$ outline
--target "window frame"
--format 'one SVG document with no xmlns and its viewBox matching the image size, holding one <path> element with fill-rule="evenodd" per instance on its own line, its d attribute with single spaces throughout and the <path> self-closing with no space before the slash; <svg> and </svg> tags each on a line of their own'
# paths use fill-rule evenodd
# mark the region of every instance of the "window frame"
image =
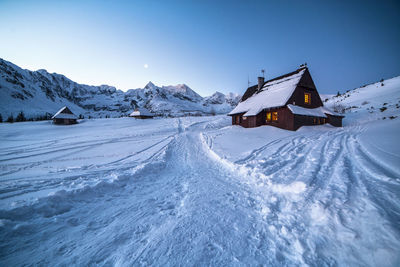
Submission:
<svg viewBox="0 0 400 267">
<path fill-rule="evenodd" d="M 277 122 L 278 120 L 278 112 L 276 111 L 274 112 L 272 112 L 272 120 L 273 122 Z"/>
<path fill-rule="evenodd" d="M 266 122 L 271 122 L 272 120 L 272 113 L 271 112 L 267 112 L 266 115 Z"/>
<path fill-rule="evenodd" d="M 308 105 L 311 105 L 311 93 L 304 92 L 304 103 Z"/>
</svg>

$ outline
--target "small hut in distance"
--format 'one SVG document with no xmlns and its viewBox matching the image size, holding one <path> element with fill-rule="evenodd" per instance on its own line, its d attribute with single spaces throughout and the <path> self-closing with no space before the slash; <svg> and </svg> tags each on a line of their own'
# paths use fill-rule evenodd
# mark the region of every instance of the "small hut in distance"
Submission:
<svg viewBox="0 0 400 267">
<path fill-rule="evenodd" d="M 143 119 L 153 118 L 154 116 L 154 114 L 150 112 L 150 111 L 145 108 L 137 108 L 128 116 L 136 118 Z"/>
<path fill-rule="evenodd" d="M 70 109 L 66 106 L 62 108 L 52 117 L 54 125 L 55 124 L 61 124 L 65 125 L 76 124 L 77 122 L 78 117 L 72 113 Z"/>
</svg>

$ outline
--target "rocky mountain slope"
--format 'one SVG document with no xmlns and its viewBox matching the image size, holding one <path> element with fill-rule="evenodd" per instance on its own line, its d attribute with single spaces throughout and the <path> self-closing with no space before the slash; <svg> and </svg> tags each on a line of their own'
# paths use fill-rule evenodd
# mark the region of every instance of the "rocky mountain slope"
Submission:
<svg viewBox="0 0 400 267">
<path fill-rule="evenodd" d="M 217 92 L 212 96 L 204 98 L 184 84 L 173 86 L 157 86 L 150 82 L 143 88 L 129 90 L 125 92 L 108 85 L 92 86 L 77 83 L 62 75 L 54 73 L 50 74 L 45 70 L 32 71 L 23 69 L 7 61 L 0 59 L 0 113 L 4 119 L 11 115 L 15 116 L 22 110 L 27 118 L 33 118 L 47 114 L 53 114 L 63 106 L 68 106 L 77 115 L 96 117 L 116 117 L 129 114 L 135 107 L 145 107 L 160 116 L 173 116 L 223 114 L 228 112 L 240 101 L 240 96 L 232 93 L 227 95 Z"/>
</svg>

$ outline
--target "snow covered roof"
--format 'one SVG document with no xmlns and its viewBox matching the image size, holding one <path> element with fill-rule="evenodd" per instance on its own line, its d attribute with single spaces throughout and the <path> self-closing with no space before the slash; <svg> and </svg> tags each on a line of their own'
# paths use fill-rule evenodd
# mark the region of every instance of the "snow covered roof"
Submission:
<svg viewBox="0 0 400 267">
<path fill-rule="evenodd" d="M 78 117 L 71 112 L 68 107 L 65 106 L 59 110 L 52 118 L 53 119 L 57 118 L 58 119 L 78 119 Z"/>
<path fill-rule="evenodd" d="M 321 108 L 325 114 L 336 116 L 344 117 L 344 115 L 333 111 L 329 109 L 324 106 L 322 107 Z"/>
<path fill-rule="evenodd" d="M 154 116 L 154 114 L 150 112 L 150 111 L 145 108 L 138 108 L 129 115 L 131 116 Z"/>
<path fill-rule="evenodd" d="M 246 113 L 242 116 L 252 116 L 256 115 L 264 109 L 269 108 L 284 106 L 292 95 L 298 84 L 306 69 L 302 68 L 292 73 L 271 80 L 266 82 L 263 86 L 260 91 L 255 93 L 243 101 L 238 104 L 229 114 L 230 115 L 241 113 Z"/>
<path fill-rule="evenodd" d="M 324 109 L 323 107 L 313 108 L 314 109 L 299 107 L 301 106 L 295 106 L 290 104 L 286 106 L 290 109 L 293 114 L 310 116 L 327 118 L 327 116 L 325 114 Z"/>
<path fill-rule="evenodd" d="M 327 118 L 326 114 L 335 116 L 339 116 L 344 117 L 343 115 L 335 112 L 323 106 L 316 108 L 311 109 L 309 108 L 304 108 L 299 106 L 295 106 L 295 105 L 290 104 L 286 106 L 291 110 L 291 111 L 293 114 L 310 116 L 318 117 L 322 117 Z"/>
</svg>

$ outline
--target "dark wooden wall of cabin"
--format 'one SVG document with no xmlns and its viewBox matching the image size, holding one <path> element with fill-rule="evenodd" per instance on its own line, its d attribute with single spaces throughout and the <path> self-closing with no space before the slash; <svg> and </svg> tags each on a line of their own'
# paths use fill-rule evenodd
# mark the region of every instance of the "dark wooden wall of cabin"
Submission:
<svg viewBox="0 0 400 267">
<path fill-rule="evenodd" d="M 342 117 L 337 116 L 327 115 L 328 117 L 328 123 L 329 123 L 333 126 L 338 127 L 342 127 Z"/>
<path fill-rule="evenodd" d="M 232 125 L 239 125 L 243 127 L 247 128 L 248 122 L 247 118 L 245 119 L 243 118 L 243 114 L 245 113 L 242 113 L 238 114 L 232 115 Z"/>
<path fill-rule="evenodd" d="M 298 84 L 300 86 L 301 86 L 312 89 L 317 89 L 313 81 L 308 69 L 306 69 L 305 72 L 302 77 Z"/>
<path fill-rule="evenodd" d="M 65 119 L 55 118 L 54 120 L 53 118 L 53 123 L 56 124 L 61 124 L 66 125 L 77 124 L 77 120 L 75 119 Z"/>
<path fill-rule="evenodd" d="M 307 69 L 303 75 L 296 88 L 294 92 L 287 102 L 286 104 L 293 104 L 307 108 L 316 108 L 324 105 L 323 104 L 322 101 L 316 88 L 308 69 Z M 311 96 L 311 103 L 307 105 L 304 101 L 304 94 L 308 92 Z"/>
<path fill-rule="evenodd" d="M 258 126 L 256 122 L 257 117 L 255 116 L 250 116 L 246 118 L 245 121 L 245 125 L 244 127 L 250 128 Z"/>
<path fill-rule="evenodd" d="M 316 108 L 322 106 L 323 106 L 323 104 L 321 100 L 317 91 L 312 89 L 306 88 L 301 86 L 297 86 L 293 94 L 289 99 L 287 103 L 288 104 L 294 104 L 298 106 L 301 106 L 305 108 Z M 311 103 L 306 105 L 305 100 L 305 96 L 304 98 L 305 93 L 309 93 L 311 96 Z"/>
<path fill-rule="evenodd" d="M 291 130 L 296 130 L 303 126 L 321 125 L 322 124 L 329 123 L 334 126 L 338 127 L 342 127 L 342 117 L 328 115 L 328 118 L 324 118 L 308 116 L 300 115 L 295 115 L 286 107 L 282 107 L 260 112 L 257 116 L 250 116 L 246 118 L 242 117 L 244 113 L 235 115 L 232 116 L 232 125 L 239 125 L 243 127 L 248 128 L 257 127 L 263 125 L 269 125 L 284 129 Z M 278 121 L 274 121 L 266 122 L 266 116 L 267 112 L 278 112 Z M 237 123 L 237 118 L 239 118 L 239 123 Z"/>
<path fill-rule="evenodd" d="M 317 117 L 300 115 L 294 115 L 294 129 L 296 130 L 302 126 L 306 126 L 319 125 L 324 124 L 328 122 L 328 119 L 326 118 Z"/>
<path fill-rule="evenodd" d="M 296 130 L 302 126 L 309 126 L 317 124 L 315 123 L 314 122 L 314 117 L 299 115 L 294 115 L 294 129 Z"/>
<path fill-rule="evenodd" d="M 154 117 L 152 116 L 148 116 L 141 115 L 137 116 L 133 116 L 134 118 L 141 119 L 151 119 Z"/>
<path fill-rule="evenodd" d="M 281 107 L 283 108 L 278 108 L 267 110 L 269 111 L 264 111 L 260 112 L 257 116 L 257 126 L 264 125 L 269 125 L 284 129 L 293 130 L 294 130 L 294 116 L 287 107 Z M 266 120 L 266 116 L 267 112 L 278 112 L 278 121 L 274 121 L 268 122 Z"/>
<path fill-rule="evenodd" d="M 246 128 L 256 127 L 260 125 L 257 124 L 257 116 L 242 117 L 244 113 L 240 113 L 242 114 L 237 114 L 232 116 L 232 125 L 239 125 Z M 237 118 L 239 118 L 239 122 L 238 124 Z"/>
</svg>

